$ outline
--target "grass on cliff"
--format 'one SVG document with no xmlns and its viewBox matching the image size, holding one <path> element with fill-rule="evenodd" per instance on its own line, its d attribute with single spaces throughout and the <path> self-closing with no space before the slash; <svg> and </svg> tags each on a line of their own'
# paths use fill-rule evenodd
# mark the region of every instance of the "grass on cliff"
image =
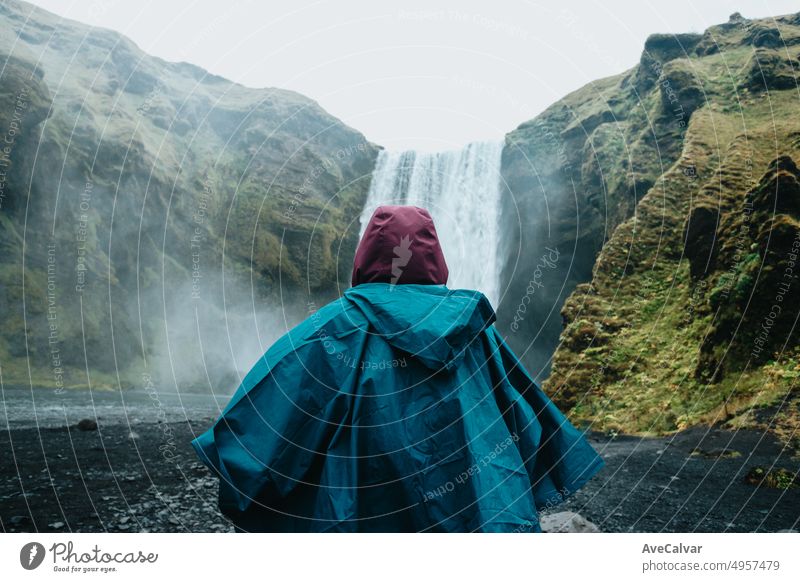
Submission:
<svg viewBox="0 0 800 582">
<path fill-rule="evenodd" d="M 574 421 L 589 424 L 595 429 L 640 434 L 665 434 L 702 423 L 726 422 L 730 427 L 755 427 L 763 425 L 757 411 L 768 406 L 774 411 L 771 428 L 796 450 L 800 450 L 795 430 L 800 424 L 797 389 L 800 366 L 796 348 L 760 367 L 729 374 L 713 385 L 697 379 L 695 373 L 702 342 L 714 319 L 708 302 L 719 282 L 719 274 L 697 282 L 691 279 L 688 260 L 683 255 L 683 225 L 692 203 L 707 198 L 729 210 L 742 202 L 745 193 L 764 172 L 767 164 L 777 153 L 797 154 L 796 94 L 791 91 L 772 92 L 766 97 L 753 98 L 739 105 L 719 100 L 697 111 L 692 119 L 681 159 L 660 179 L 638 206 L 636 216 L 619 226 L 598 257 L 592 284 L 581 285 L 562 310 L 568 323 L 554 359 L 553 372 L 545 385 L 558 401 L 561 390 L 572 404 L 569 415 Z M 690 163 L 699 178 L 687 182 L 683 170 Z M 747 274 L 747 256 L 737 271 Z M 752 164 L 752 175 L 743 167 Z"/>
<path fill-rule="evenodd" d="M 717 384 L 701 383 L 694 376 L 699 351 L 698 347 L 711 321 L 711 315 L 698 315 L 695 311 L 704 292 L 689 277 L 688 260 L 679 262 L 677 270 L 668 272 L 659 269 L 629 276 L 620 292 L 630 301 L 619 316 L 630 322 L 604 344 L 587 348 L 577 355 L 578 361 L 596 372 L 594 384 L 603 383 L 603 389 L 597 395 L 581 400 L 571 411 L 571 417 L 578 421 L 592 422 L 594 427 L 608 431 L 657 435 L 667 433 L 705 422 L 729 421 L 732 427 L 752 425 L 758 408 L 777 404 L 792 390 L 800 376 L 799 352 L 793 352 L 760 368 L 751 369 L 726 377 Z M 784 426 L 787 438 L 791 435 L 792 406 L 788 405 L 780 413 L 787 418 L 777 423 Z"/>
</svg>

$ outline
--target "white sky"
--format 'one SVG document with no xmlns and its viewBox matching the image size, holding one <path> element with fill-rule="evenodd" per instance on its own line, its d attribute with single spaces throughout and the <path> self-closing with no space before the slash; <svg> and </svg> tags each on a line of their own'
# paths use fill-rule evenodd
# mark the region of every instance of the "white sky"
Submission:
<svg viewBox="0 0 800 582">
<path fill-rule="evenodd" d="M 160 0 L 37 0 L 33 3 L 65 17 L 123 32 L 147 52 L 172 61 L 189 61 L 217 74 L 252 87 L 274 86 L 296 90 L 310 97 L 372 141 L 392 149 L 450 150 L 474 140 L 497 139 L 565 94 L 593 80 L 626 70 L 638 61 L 645 38 L 652 33 L 702 32 L 707 26 L 727 21 L 731 12 L 738 11 L 748 18 L 782 15 L 800 10 L 797 0 L 630 0 L 530 2 L 524 0 L 464 1 L 403 0 L 391 3 L 365 0 L 174 1 Z"/>
</svg>

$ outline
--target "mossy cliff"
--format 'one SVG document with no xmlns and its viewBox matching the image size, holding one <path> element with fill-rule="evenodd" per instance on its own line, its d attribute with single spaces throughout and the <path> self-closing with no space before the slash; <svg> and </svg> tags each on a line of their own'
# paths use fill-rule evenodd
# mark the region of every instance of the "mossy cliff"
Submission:
<svg viewBox="0 0 800 582">
<path fill-rule="evenodd" d="M 569 97 L 562 115 L 577 114 L 578 125 L 584 124 L 582 155 L 568 148 L 575 157 L 566 176 L 574 183 L 581 219 L 579 232 L 587 239 L 586 248 L 600 250 L 585 281 L 577 284 L 582 272 L 567 280 L 574 288 L 560 311 L 563 324 L 545 388 L 574 419 L 604 430 L 662 434 L 702 422 L 725 422 L 732 426 L 758 425 L 762 406 L 777 411 L 771 426 L 797 447 L 798 408 L 800 283 L 800 172 L 800 99 L 795 78 L 800 70 L 800 15 L 750 21 L 736 15 L 727 23 L 689 37 L 651 38 L 636 69 Z M 531 142 L 531 131 L 523 126 L 508 136 L 510 144 Z M 561 232 L 565 239 L 575 226 L 571 223 Z M 609 120 L 586 125 L 583 120 L 604 119 Z M 646 69 L 648 61 L 659 65 Z"/>
<path fill-rule="evenodd" d="M 654 35 L 648 39 L 639 64 L 629 72 L 593 82 L 557 102 L 540 115 L 507 135 L 502 167 L 505 187 L 503 218 L 510 242 L 503 277 L 508 287 L 499 321 L 515 348 L 526 353 L 525 361 L 532 369 L 546 372 L 563 324 L 558 310 L 577 284 L 589 280 L 598 252 L 619 225 L 633 215 L 639 202 L 680 156 L 689 120 L 705 100 L 696 67 L 687 54 L 701 44 L 701 35 Z M 551 255 L 558 260 L 543 261 L 543 255 Z"/>
<path fill-rule="evenodd" d="M 0 4 L 0 129 L 10 142 L 2 160 L 3 186 L 0 213 L 0 356 L 5 381 L 44 385 L 116 385 L 132 377 L 137 383 L 148 351 L 164 349 L 165 321 L 176 310 L 190 305 L 189 318 L 220 305 L 247 305 L 253 312 L 267 306 L 276 310 L 312 299 L 320 303 L 336 295 L 339 281 L 346 283 L 358 233 L 358 222 L 378 148 L 307 98 L 287 90 L 245 88 L 186 63 L 171 63 L 149 56 L 120 34 L 65 20 L 26 3 L 11 0 Z M 194 368 L 201 379 L 205 377 L 201 365 Z"/>
</svg>

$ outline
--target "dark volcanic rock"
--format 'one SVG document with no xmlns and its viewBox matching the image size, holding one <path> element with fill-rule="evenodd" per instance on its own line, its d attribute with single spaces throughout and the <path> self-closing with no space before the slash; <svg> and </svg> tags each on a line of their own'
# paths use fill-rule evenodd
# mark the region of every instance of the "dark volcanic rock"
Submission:
<svg viewBox="0 0 800 582">
<path fill-rule="evenodd" d="M 720 247 L 721 265 L 734 268 L 728 292 L 710 296 L 711 306 L 718 312 L 710 331 L 702 343 L 696 371 L 697 376 L 718 381 L 724 373 L 744 367 L 748 362 L 758 364 L 770 360 L 774 355 L 800 343 L 796 322 L 800 312 L 800 289 L 795 272 L 800 246 L 800 172 L 791 156 L 781 156 L 771 162 L 756 187 L 745 194 L 745 207 L 750 209 L 746 222 L 738 229 L 722 229 L 714 233 Z M 733 248 L 749 248 L 750 254 L 735 260 Z M 723 365 L 720 354 L 728 354 Z M 764 298 L 754 301 L 754 297 Z"/>
<path fill-rule="evenodd" d="M 81 431 L 93 431 L 97 430 L 98 426 L 97 421 L 90 419 L 81 419 L 76 425 L 77 429 Z"/>
<path fill-rule="evenodd" d="M 702 37 L 700 34 L 687 33 L 674 35 L 668 34 L 654 34 L 649 36 L 645 42 L 639 65 L 635 74 L 635 85 L 640 92 L 645 92 L 650 90 L 661 75 L 664 65 L 674 59 L 683 58 L 691 54 Z"/>
<path fill-rule="evenodd" d="M 784 41 L 779 30 L 774 27 L 754 25 L 750 29 L 747 37 L 747 41 L 756 47 L 780 48 L 784 45 Z"/>
<path fill-rule="evenodd" d="M 683 59 L 670 62 L 663 68 L 662 73 L 658 81 L 663 112 L 664 116 L 677 118 L 687 122 L 693 112 L 704 104 L 706 97 L 701 83 L 688 60 Z"/>
<path fill-rule="evenodd" d="M 759 48 L 754 52 L 746 66 L 743 80 L 739 86 L 754 92 L 760 92 L 774 90 L 792 89 L 798 87 L 798 74 L 800 70 L 800 60 L 787 57 L 784 51 Z"/>
<path fill-rule="evenodd" d="M 684 230 L 686 255 L 690 262 L 692 276 L 696 278 L 701 277 L 713 268 L 714 246 L 716 239 L 716 232 L 719 220 L 719 209 L 711 205 L 703 204 L 694 207 L 687 220 Z"/>
<path fill-rule="evenodd" d="M 800 171 L 791 156 L 780 156 L 770 163 L 767 172 L 758 187 L 750 194 L 750 200 L 755 210 L 767 213 L 787 213 L 796 217 L 800 218 Z"/>
</svg>

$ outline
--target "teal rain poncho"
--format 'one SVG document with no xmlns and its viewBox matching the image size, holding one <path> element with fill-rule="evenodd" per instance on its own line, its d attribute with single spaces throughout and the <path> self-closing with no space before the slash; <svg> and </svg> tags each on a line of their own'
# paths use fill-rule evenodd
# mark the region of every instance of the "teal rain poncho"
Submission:
<svg viewBox="0 0 800 582">
<path fill-rule="evenodd" d="M 214 426 L 192 442 L 199 456 L 220 478 L 219 508 L 243 531 L 445 531 L 523 532 L 540 531 L 536 511 L 556 505 L 577 490 L 602 467 L 602 460 L 532 379 L 492 325 L 496 316 L 487 298 L 477 291 L 451 290 L 440 284 L 359 283 L 278 340 L 249 372 Z"/>
</svg>

